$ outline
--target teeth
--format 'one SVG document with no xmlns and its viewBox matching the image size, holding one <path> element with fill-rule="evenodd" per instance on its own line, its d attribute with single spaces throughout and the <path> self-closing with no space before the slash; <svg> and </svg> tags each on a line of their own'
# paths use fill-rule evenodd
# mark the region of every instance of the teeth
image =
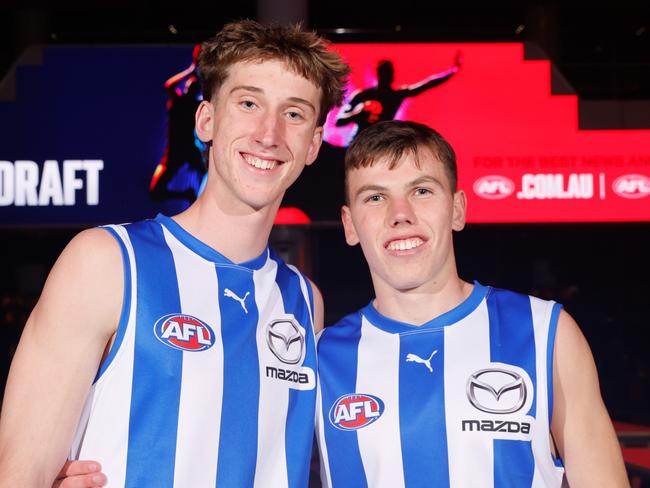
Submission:
<svg viewBox="0 0 650 488">
<path fill-rule="evenodd" d="M 244 155 L 244 158 L 248 164 L 255 167 L 255 168 L 267 170 L 273 169 L 276 165 L 278 161 L 272 160 L 262 159 L 254 156 L 248 155 Z"/>
<path fill-rule="evenodd" d="M 387 249 L 392 250 L 397 250 L 401 251 L 408 250 L 415 248 L 423 244 L 423 240 L 419 238 L 412 238 L 410 239 L 398 240 L 392 241 L 388 244 Z"/>
</svg>

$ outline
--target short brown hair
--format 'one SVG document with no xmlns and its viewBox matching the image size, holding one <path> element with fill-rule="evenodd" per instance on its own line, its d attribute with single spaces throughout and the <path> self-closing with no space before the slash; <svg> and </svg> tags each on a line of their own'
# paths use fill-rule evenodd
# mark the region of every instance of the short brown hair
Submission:
<svg viewBox="0 0 650 488">
<path fill-rule="evenodd" d="M 407 121 L 390 120 L 379 122 L 368 127 L 361 131 L 350 145 L 345 156 L 345 191 L 347 204 L 349 203 L 348 186 L 348 175 L 351 170 L 374 165 L 379 159 L 387 158 L 389 170 L 395 168 L 403 156 L 408 153 L 412 153 L 415 157 L 415 162 L 419 168 L 418 149 L 423 148 L 429 149 L 432 153 L 443 165 L 447 174 L 452 192 L 456 192 L 457 182 L 457 166 L 455 152 L 449 143 L 435 130 L 423 124 Z"/>
<path fill-rule="evenodd" d="M 288 26 L 274 25 L 266 26 L 251 20 L 243 20 L 225 25 L 223 29 L 212 38 L 202 44 L 198 65 L 204 100 L 210 100 L 228 76 L 228 68 L 238 62 L 253 61 L 280 60 L 285 62 L 291 70 L 315 84 L 322 92 L 318 125 L 323 125 L 331 108 L 341 104 L 345 86 L 350 69 L 342 60 L 339 54 L 328 48 L 329 43 L 324 39 L 313 32 L 304 31 L 299 24 Z"/>
</svg>

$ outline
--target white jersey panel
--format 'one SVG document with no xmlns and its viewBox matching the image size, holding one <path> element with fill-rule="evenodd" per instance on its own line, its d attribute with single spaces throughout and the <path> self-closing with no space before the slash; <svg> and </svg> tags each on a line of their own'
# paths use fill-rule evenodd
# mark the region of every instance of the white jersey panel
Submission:
<svg viewBox="0 0 650 488">
<path fill-rule="evenodd" d="M 280 292 L 277 288 L 274 277 L 277 271 L 277 266 L 274 261 L 268 260 L 264 268 L 254 275 L 255 289 L 261 291 L 260 296 L 271 297 L 268 301 L 257 304 L 259 312 L 259 319 L 256 337 L 258 350 L 260 355 L 260 404 L 265 405 L 265 409 L 260 409 L 258 419 L 258 427 L 259 431 L 257 453 L 258 464 L 256 468 L 255 483 L 255 488 L 272 487 L 283 487 L 287 485 L 286 453 L 284 448 L 285 428 L 285 423 L 276 420 L 286 417 L 288 405 L 288 390 L 285 384 L 278 382 L 268 382 L 266 376 L 266 366 L 277 361 L 267 344 L 267 331 L 266 327 L 273 319 L 285 315 Z"/>
<path fill-rule="evenodd" d="M 399 369 L 385 366 L 399 363 L 400 343 L 398 335 L 388 334 L 373 326 L 364 317 L 362 321 L 359 348 L 357 378 L 357 392 L 362 394 L 371 392 L 393 408 L 386 408 L 382 416 L 382 422 L 374 422 L 366 427 L 357 431 L 360 451 L 369 486 L 380 488 L 398 488 L 404 486 L 403 470 L 390 468 L 402 465 L 399 425 Z M 365 455 L 372 452 L 371 456 Z"/>
<path fill-rule="evenodd" d="M 184 351 L 178 420 L 177 443 L 175 462 L 174 483 L 175 488 L 183 488 L 189 481 L 195 486 L 211 486 L 215 484 L 217 470 L 220 422 L 201 422 L 206 418 L 220 418 L 223 381 L 223 349 L 219 327 L 214 329 L 215 336 L 213 346 L 200 354 Z M 217 297 L 219 289 L 217 274 L 214 264 L 196 254 L 187 252 L 180 242 L 167 230 L 163 228 L 165 239 L 173 255 L 179 288 L 179 294 L 182 310 L 187 314 L 203 318 L 206 322 L 216 324 L 221 322 L 220 309 L 206 302 L 202 297 L 206 294 Z M 201 381 L 202 373 L 205 369 L 214 371 L 214 378 L 209 382 Z M 202 440 L 203 448 L 194 452 L 182 447 Z"/>
<path fill-rule="evenodd" d="M 454 326 L 446 329 L 444 337 L 445 357 L 445 400 L 447 407 L 445 412 L 446 418 L 450 486 L 474 488 L 490 488 L 494 485 L 492 476 L 494 457 L 490 439 L 480 436 L 472 436 L 462 435 L 461 429 L 462 421 L 469 418 L 476 418 L 476 410 L 465 400 L 467 396 L 467 380 L 473 372 L 481 369 L 490 362 L 489 352 L 484 345 L 489 342 L 489 329 L 486 304 L 483 300 L 478 308 Z M 472 452 L 482 454 L 471 456 Z M 463 358 L 461 363 L 458 358 Z"/>
</svg>

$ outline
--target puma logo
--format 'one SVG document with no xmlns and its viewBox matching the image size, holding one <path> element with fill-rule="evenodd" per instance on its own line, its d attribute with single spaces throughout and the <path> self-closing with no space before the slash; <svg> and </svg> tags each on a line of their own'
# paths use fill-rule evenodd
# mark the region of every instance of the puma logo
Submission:
<svg viewBox="0 0 650 488">
<path fill-rule="evenodd" d="M 408 353 L 406 357 L 406 362 L 414 362 L 422 364 L 433 374 L 433 370 L 430 362 L 432 358 L 437 352 L 437 350 L 434 350 L 428 359 L 423 359 L 417 355 L 413 353 Z"/>
<path fill-rule="evenodd" d="M 248 290 L 243 297 L 244 298 L 241 298 L 236 294 L 228 288 L 224 288 L 224 296 L 231 298 L 239 302 L 243 309 L 246 314 L 248 314 L 248 311 L 246 306 L 245 301 L 247 297 L 250 293 Z"/>
</svg>

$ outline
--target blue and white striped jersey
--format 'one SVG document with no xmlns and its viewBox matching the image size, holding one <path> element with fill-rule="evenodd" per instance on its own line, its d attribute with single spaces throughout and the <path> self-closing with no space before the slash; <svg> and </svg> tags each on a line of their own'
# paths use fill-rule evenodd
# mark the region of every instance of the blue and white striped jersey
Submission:
<svg viewBox="0 0 650 488">
<path fill-rule="evenodd" d="M 380 314 L 371 304 L 324 330 L 318 341 L 319 367 L 319 390 L 317 422 L 323 484 L 337 488 L 364 487 L 380 488 L 419 487 L 561 487 L 564 471 L 560 462 L 553 457 L 550 442 L 550 418 L 552 410 L 552 357 L 555 332 L 560 309 L 557 304 L 503 290 L 489 288 L 476 283 L 470 296 L 457 307 L 419 327 L 392 320 Z"/>
<path fill-rule="evenodd" d="M 235 264 L 182 229 L 171 219 L 160 215 L 154 220 L 106 228 L 116 237 L 122 250 L 125 273 L 124 306 L 114 345 L 100 370 L 89 395 L 71 454 L 72 459 L 99 459 L 112 487 L 307 487 L 312 446 L 316 392 L 316 366 L 311 287 L 306 279 L 267 249 L 261 256 L 246 263 Z"/>
</svg>

